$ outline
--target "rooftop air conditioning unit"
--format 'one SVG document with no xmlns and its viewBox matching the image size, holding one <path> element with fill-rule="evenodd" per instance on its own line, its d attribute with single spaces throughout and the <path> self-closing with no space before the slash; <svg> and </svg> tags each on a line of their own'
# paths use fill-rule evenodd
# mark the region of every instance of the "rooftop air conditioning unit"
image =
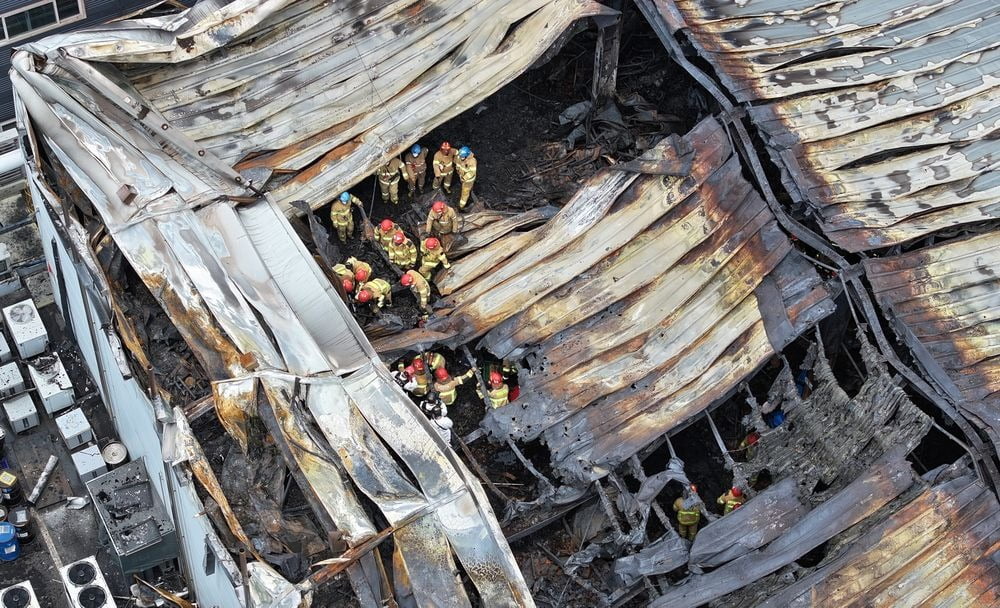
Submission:
<svg viewBox="0 0 1000 608">
<path fill-rule="evenodd" d="M 23 581 L 7 588 L 0 590 L 0 607 L 5 608 L 41 608 L 30 581 Z"/>
<path fill-rule="evenodd" d="M 25 359 L 36 356 L 44 352 L 48 345 L 47 331 L 35 305 L 31 298 L 2 309 L 3 316 L 21 359 Z"/>
<path fill-rule="evenodd" d="M 61 568 L 60 573 L 70 604 L 71 608 L 114 608 L 116 604 L 94 555 Z"/>
</svg>

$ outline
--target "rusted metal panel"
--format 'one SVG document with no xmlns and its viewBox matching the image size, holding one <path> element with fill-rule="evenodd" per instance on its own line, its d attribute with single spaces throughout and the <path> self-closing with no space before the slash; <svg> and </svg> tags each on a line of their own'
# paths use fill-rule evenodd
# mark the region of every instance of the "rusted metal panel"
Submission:
<svg viewBox="0 0 1000 608">
<path fill-rule="evenodd" d="M 835 243 L 852 252 L 899 244 L 943 229 L 1000 217 L 1000 184 L 995 176 L 998 145 L 992 134 L 1000 125 L 997 86 L 1000 82 L 1000 4 L 975 0 L 889 0 L 885 2 L 801 2 L 784 8 L 769 2 L 719 3 L 707 0 L 642 0 L 656 7 L 646 15 L 675 30 L 687 28 L 691 40 L 714 67 L 724 86 L 741 101 L 754 102 L 750 115 L 766 136 L 773 158 L 782 167 L 789 190 L 815 209 L 824 231 Z"/>
<path fill-rule="evenodd" d="M 1000 405 L 1000 278 L 997 274 L 1000 267 L 1000 235 L 994 232 L 922 249 L 902 255 L 866 260 L 864 266 L 877 300 L 894 323 L 902 336 L 929 370 L 942 369 L 946 377 L 935 378 L 940 383 L 951 383 L 965 406 L 994 412 Z"/>
</svg>

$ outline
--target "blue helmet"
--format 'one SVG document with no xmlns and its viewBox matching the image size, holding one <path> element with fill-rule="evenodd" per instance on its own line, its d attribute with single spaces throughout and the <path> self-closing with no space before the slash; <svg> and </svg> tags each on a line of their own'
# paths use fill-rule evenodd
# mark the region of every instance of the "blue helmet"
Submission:
<svg viewBox="0 0 1000 608">
<path fill-rule="evenodd" d="M 351 195 L 347 192 L 346 191 L 341 193 L 339 197 L 340 201 L 346 203 L 350 201 Z"/>
<path fill-rule="evenodd" d="M 422 150 L 422 147 L 418 144 L 414 144 L 416 145 L 413 145 L 410 151 L 413 156 L 416 156 L 420 154 Z"/>
<path fill-rule="evenodd" d="M 464 159 L 471 155 L 471 150 L 468 146 L 465 146 L 461 147 L 458 153 L 459 157 Z"/>
</svg>

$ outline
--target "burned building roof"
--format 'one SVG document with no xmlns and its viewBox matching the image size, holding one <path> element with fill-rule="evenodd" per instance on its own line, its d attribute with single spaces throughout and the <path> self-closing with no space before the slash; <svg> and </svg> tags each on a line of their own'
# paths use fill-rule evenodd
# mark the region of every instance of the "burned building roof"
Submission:
<svg viewBox="0 0 1000 608">
<path fill-rule="evenodd" d="M 862 251 L 909 241 L 934 231 L 998 218 L 1000 196 L 994 132 L 1000 124 L 1000 105 L 996 104 L 1000 53 L 997 47 L 998 4 L 987 1 L 891 0 L 884 2 L 817 3 L 810 0 L 776 3 L 767 1 L 725 2 L 685 0 L 654 3 L 661 19 L 673 30 L 686 29 L 702 56 L 712 64 L 724 86 L 740 101 L 753 103 L 748 113 L 766 139 L 775 162 L 784 171 L 784 184 L 796 200 L 809 203 L 828 238 L 848 251 Z"/>
</svg>

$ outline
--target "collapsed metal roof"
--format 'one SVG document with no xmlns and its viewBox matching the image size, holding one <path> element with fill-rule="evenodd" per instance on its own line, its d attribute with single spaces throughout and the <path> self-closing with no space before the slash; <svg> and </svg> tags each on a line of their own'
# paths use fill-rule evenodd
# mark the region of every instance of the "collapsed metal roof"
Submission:
<svg viewBox="0 0 1000 608">
<path fill-rule="evenodd" d="M 814 0 L 717 2 L 713 0 L 642 1 L 653 6 L 672 31 L 686 30 L 702 56 L 711 63 L 725 88 L 740 102 L 750 102 L 749 114 L 765 138 L 775 163 L 782 168 L 784 185 L 796 200 L 809 203 L 828 238 L 848 251 L 861 251 L 905 242 L 934 231 L 999 218 L 1000 189 L 995 131 L 1000 124 L 1000 107 L 997 103 L 1000 63 L 996 32 L 1000 17 L 1000 5 L 988 0 L 909 0 L 820 2 Z"/>
</svg>

